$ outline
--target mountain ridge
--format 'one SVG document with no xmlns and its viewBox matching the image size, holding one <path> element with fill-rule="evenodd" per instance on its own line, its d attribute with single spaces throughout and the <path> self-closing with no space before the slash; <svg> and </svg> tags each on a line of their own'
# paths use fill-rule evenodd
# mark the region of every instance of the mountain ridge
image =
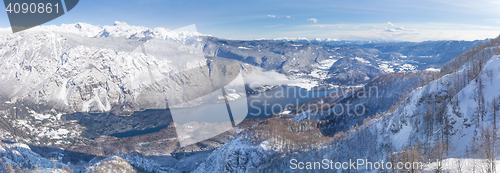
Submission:
<svg viewBox="0 0 500 173">
<path fill-rule="evenodd" d="M 429 140 L 423 138 L 418 125 L 443 130 L 441 119 L 424 125 L 427 106 L 440 105 L 431 108 L 428 113 L 452 113 L 452 102 L 440 100 L 460 91 L 446 91 L 446 83 L 460 68 L 464 74 L 458 75 L 462 85 L 457 90 L 470 85 L 467 95 L 474 93 L 473 78 L 484 75 L 484 83 L 493 82 L 488 72 L 481 73 L 481 66 L 498 62 L 484 60 L 496 53 L 496 39 L 469 51 L 465 50 L 484 42 L 439 41 L 419 43 L 374 43 L 359 45 L 335 45 L 324 43 L 261 40 L 253 41 L 228 40 L 195 33 L 171 31 L 132 26 L 119 22 L 112 26 L 96 26 L 80 23 L 74 25 L 38 27 L 33 30 L 0 36 L 0 74 L 2 95 L 9 95 L 0 99 L 1 114 L 16 127 L 30 134 L 30 138 L 20 138 L 2 128 L 1 138 L 44 146 L 65 146 L 69 150 L 95 154 L 100 156 L 117 155 L 131 163 L 133 168 L 148 170 L 148 166 L 166 170 L 178 169 L 184 171 L 234 171 L 277 170 L 288 168 L 288 159 L 302 157 L 312 160 L 326 156 L 347 159 L 357 156 L 373 159 L 387 159 L 388 153 L 397 154 L 419 141 L 430 141 L 425 145 L 431 149 L 440 136 L 432 134 Z M 246 130 L 239 127 L 210 141 L 205 141 L 186 147 L 177 147 L 171 129 L 166 128 L 159 132 L 123 139 L 107 136 L 101 136 L 91 140 L 81 135 L 85 128 L 73 120 L 65 120 L 61 117 L 63 113 L 84 111 L 97 114 L 110 111 L 115 108 L 133 111 L 146 102 L 134 101 L 149 84 L 175 70 L 196 68 L 207 62 L 207 57 L 221 58 L 238 64 L 247 79 L 269 77 L 268 81 L 262 81 L 263 87 L 271 88 L 277 85 L 297 85 L 313 89 L 323 85 L 333 88 L 351 88 L 355 86 L 392 84 L 383 90 L 387 93 L 408 90 L 408 93 L 392 93 L 381 106 L 375 105 L 369 116 L 354 121 L 348 117 L 343 120 L 327 119 L 328 111 L 317 117 L 307 115 L 307 110 L 300 112 L 291 112 L 251 125 L 245 124 Z M 29 147 L 20 147 L 25 149 L 0 151 L 1 157 L 12 158 L 19 152 L 31 154 Z M 453 116 L 449 120 L 464 125 L 465 117 L 472 121 L 471 112 L 460 112 L 468 116 Z M 408 82 L 399 86 L 396 79 L 401 77 L 409 73 L 407 80 L 422 80 Z M 55 105 L 68 105 L 76 110 L 67 110 L 50 104 L 52 99 L 60 100 Z M 326 127 L 335 123 L 346 124 L 342 128 L 330 130 Z M 358 99 L 359 103 L 369 104 L 380 100 Z M 158 164 L 163 159 L 182 165 Z M 372 148 L 358 145 L 366 142 L 377 144 Z M 22 159 L 10 160 L 9 164 L 25 163 Z M 431 68 L 439 68 L 441 72 L 422 72 Z M 246 92 L 230 90 L 231 94 L 239 95 Z M 371 68 L 373 72 L 355 73 Z M 340 103 L 349 99 L 342 98 L 334 101 Z M 470 139 L 470 131 L 466 129 L 464 133 Z M 0 144 L 8 149 L 16 146 Z M 484 91 L 492 91 L 491 84 Z M 194 159 L 198 155 L 208 159 Z M 458 53 L 458 58 L 448 59 Z M 156 157 L 151 156 L 159 153 L 164 155 Z M 420 113 L 408 111 L 420 109 Z M 163 150 L 157 148 L 168 144 Z M 144 96 L 144 100 L 154 100 Z"/>
</svg>

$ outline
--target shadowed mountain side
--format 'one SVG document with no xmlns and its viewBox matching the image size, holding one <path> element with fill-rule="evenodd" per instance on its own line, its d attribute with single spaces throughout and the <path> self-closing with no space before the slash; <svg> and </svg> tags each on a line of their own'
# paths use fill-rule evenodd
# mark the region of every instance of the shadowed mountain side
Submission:
<svg viewBox="0 0 500 173">
<path fill-rule="evenodd" d="M 363 87 L 353 88 L 339 88 L 339 92 L 332 93 L 327 96 L 311 100 L 307 102 L 289 108 L 291 114 L 279 115 L 273 115 L 285 118 L 292 118 L 295 120 L 309 119 L 318 120 L 327 120 L 319 126 L 324 136 L 332 136 L 341 131 L 347 131 L 350 127 L 364 124 L 366 118 L 371 118 L 381 113 L 389 110 L 405 96 L 414 88 L 418 87 L 425 78 L 430 78 L 437 73 L 433 72 L 422 72 L 410 73 L 398 72 L 383 75 L 371 81 Z"/>
<path fill-rule="evenodd" d="M 86 127 L 86 129 L 81 135 L 92 139 L 104 135 L 110 136 L 111 134 L 127 132 L 137 130 L 143 130 L 151 128 L 162 127 L 164 128 L 169 126 L 169 124 L 173 122 L 172 117 L 169 110 L 164 109 L 151 109 L 153 110 L 137 111 L 129 116 L 118 116 L 112 113 L 76 113 L 64 115 L 61 116 L 61 119 L 66 120 L 76 120 L 78 124 Z M 159 131 L 160 129 L 156 130 Z"/>
<path fill-rule="evenodd" d="M 83 131 L 82 135 L 89 138 L 96 138 L 102 135 L 111 136 L 120 138 L 136 136 L 157 132 L 164 128 L 169 127 L 169 123 L 173 122 L 173 120 L 170 109 L 150 109 L 152 110 L 138 111 L 134 112 L 131 116 L 118 116 L 112 113 L 77 113 L 62 115 L 60 119 L 67 120 L 76 120 L 78 124 L 82 125 L 87 129 Z M 326 95 L 330 93 L 336 96 L 335 90 L 321 91 L 309 91 L 296 87 L 277 87 L 276 89 L 267 91 L 263 93 L 249 95 L 245 100 L 239 99 L 235 101 L 240 102 L 246 102 L 244 109 L 249 109 L 245 119 L 266 118 L 270 117 L 274 113 L 281 112 L 286 105 L 295 105 L 319 97 Z M 174 109 L 195 110 L 201 115 L 209 118 L 201 119 L 193 119 L 185 123 L 175 122 L 181 124 L 177 130 L 188 130 L 189 136 L 204 135 L 193 133 L 200 129 L 206 129 L 199 132 L 208 133 L 209 125 L 225 123 L 224 119 L 220 119 L 218 115 L 227 110 L 213 111 L 214 104 L 203 104 L 198 106 L 185 108 L 176 108 Z M 232 107 L 232 109 L 243 109 L 242 107 Z M 218 103 L 215 105 L 222 105 L 225 103 Z M 215 129 L 211 129 L 211 132 L 215 132 Z"/>
<path fill-rule="evenodd" d="M 110 136 L 101 136 L 84 145 L 74 145 L 66 147 L 66 150 L 68 150 L 101 156 L 105 156 L 109 157 L 115 155 L 132 153 L 136 152 L 145 155 L 169 155 L 175 150 L 179 147 L 179 142 L 177 139 L 176 131 L 174 127 L 170 127 L 164 128 L 157 132 L 137 136 L 122 138 L 118 138 Z"/>
<path fill-rule="evenodd" d="M 120 138 L 109 136 L 101 136 L 84 145 L 75 145 L 64 147 L 68 150 L 76 152 L 80 152 L 100 156 L 110 156 L 122 154 L 137 153 L 146 156 L 173 156 L 177 159 L 182 159 L 182 158 L 194 155 L 198 152 L 203 151 L 211 151 L 233 139 L 239 132 L 236 130 L 230 130 L 209 139 L 190 145 L 184 147 L 180 147 L 180 144 L 176 134 L 176 129 L 172 126 L 162 129 L 156 132 L 136 136 Z M 237 129 L 247 129 L 258 123 L 264 121 L 264 119 L 253 118 L 255 119 L 248 119 L 244 120 L 238 125 Z"/>
<path fill-rule="evenodd" d="M 53 157 L 62 156 L 61 162 L 66 163 L 70 162 L 72 164 L 78 164 L 82 162 L 89 162 L 97 156 L 92 154 L 77 152 L 66 150 L 65 150 L 58 148 L 45 147 L 32 145 L 29 145 L 32 151 L 33 151 L 39 154 L 43 157 L 48 158 Z"/>
<path fill-rule="evenodd" d="M 338 132 L 343 131 L 347 131 L 350 127 L 364 124 L 364 119 L 375 116 L 380 113 L 387 111 L 394 105 L 412 89 L 410 88 L 417 88 L 423 78 L 430 77 L 433 73 L 424 72 L 412 73 L 404 73 L 400 72 L 398 73 L 394 73 L 383 75 L 373 80 L 363 87 L 353 92 L 348 92 L 345 98 L 337 100 L 335 105 L 341 105 L 343 106 L 337 106 L 332 109 L 326 117 L 321 119 L 328 121 L 320 127 L 324 135 L 332 136 Z M 347 107 L 347 104 L 351 104 L 350 111 Z M 340 110 L 341 107 L 345 107 L 345 111 Z M 356 112 L 362 112 L 359 116 Z M 364 111 L 360 110 L 364 107 Z M 356 105 L 363 105 L 361 106 L 354 106 Z"/>
</svg>

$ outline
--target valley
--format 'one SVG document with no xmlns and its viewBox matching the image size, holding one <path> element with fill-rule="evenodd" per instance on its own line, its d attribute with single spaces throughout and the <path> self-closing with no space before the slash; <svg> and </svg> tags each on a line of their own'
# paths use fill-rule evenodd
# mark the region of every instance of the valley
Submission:
<svg viewBox="0 0 500 173">
<path fill-rule="evenodd" d="M 151 29 L 117 22 L 112 26 L 97 26 L 81 23 L 58 26 L 44 26 L 22 33 L 0 35 L 0 141 L 0 165 L 8 164 L 30 169 L 45 165 L 51 166 L 50 157 L 59 156 L 58 169 L 67 166 L 76 172 L 85 172 L 106 164 L 125 163 L 125 167 L 144 172 L 251 172 L 262 171 L 277 172 L 290 166 L 289 160 L 300 157 L 304 161 L 312 162 L 326 158 L 342 161 L 359 158 L 377 160 L 403 161 L 405 152 L 420 153 L 414 160 L 441 159 L 468 159 L 472 157 L 458 153 L 481 153 L 486 149 L 477 147 L 490 126 L 495 126 L 497 110 L 494 103 L 500 95 L 497 91 L 499 39 L 467 41 L 385 42 L 380 43 L 304 40 L 227 40 L 197 33 L 169 31 L 161 28 Z M 230 107 L 236 118 L 233 127 L 226 116 Z M 198 115 L 186 115 L 179 118 L 171 112 L 196 112 Z M 427 163 L 424 169 L 433 170 L 433 163 Z M 236 78 L 244 83 L 229 83 Z"/>
</svg>

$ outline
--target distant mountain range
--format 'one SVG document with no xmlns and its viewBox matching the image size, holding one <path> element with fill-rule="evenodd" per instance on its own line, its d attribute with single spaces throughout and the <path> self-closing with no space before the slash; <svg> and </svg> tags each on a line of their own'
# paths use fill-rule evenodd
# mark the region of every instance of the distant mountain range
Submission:
<svg viewBox="0 0 500 173">
<path fill-rule="evenodd" d="M 13 34 L 6 29 L 0 31 L 0 132 L 0 156 L 3 160 L 0 165 L 19 165 L 31 169 L 40 164 L 48 164 L 51 155 L 63 154 L 57 166 L 67 166 L 83 172 L 110 164 L 118 164 L 126 160 L 125 167 L 147 172 L 209 172 L 247 172 L 281 170 L 289 167 L 287 158 L 302 157 L 311 160 L 326 157 L 346 159 L 356 156 L 363 158 L 385 159 L 392 153 L 397 153 L 417 142 L 425 143 L 431 149 L 446 127 L 450 142 L 461 143 L 454 152 L 464 152 L 472 138 L 471 134 L 480 131 L 483 124 L 490 122 L 488 118 L 477 120 L 477 86 L 484 86 L 484 99 L 490 101 L 497 94 L 495 87 L 497 59 L 495 55 L 498 45 L 497 40 L 404 42 L 320 40 L 294 39 L 256 40 L 228 40 L 193 32 L 160 28 L 151 29 L 117 22 L 112 26 L 97 26 L 81 23 L 58 26 L 44 26 Z M 87 117 L 97 117 L 95 121 L 118 121 L 126 119 L 113 117 L 147 109 L 166 109 L 165 98 L 159 96 L 163 91 L 175 89 L 171 97 L 183 99 L 181 93 L 192 93 L 183 89 L 187 82 L 171 74 L 188 69 L 198 69 L 226 75 L 225 67 L 207 64 L 226 61 L 238 64 L 248 87 L 245 91 L 228 88 L 231 99 L 237 99 L 246 94 L 268 90 L 280 85 L 298 86 L 306 89 L 335 88 L 347 88 L 355 94 L 361 86 L 377 86 L 382 97 L 362 99 L 346 95 L 330 100 L 323 98 L 310 102 L 343 104 L 347 103 L 366 104 L 366 115 L 353 118 L 345 114 L 333 116 L 327 111 L 312 115 L 316 110 L 288 110 L 267 120 L 246 120 L 236 128 L 208 140 L 181 148 L 171 126 L 157 132 L 134 137 L 118 138 L 105 135 L 129 130 L 142 130 L 167 125 L 171 120 L 159 121 L 132 116 L 121 122 L 100 122 L 95 124 L 112 124 L 102 128 L 86 128 L 81 124 L 93 124 Z M 181 127 L 201 133 L 212 124 L 193 123 Z M 223 98 L 217 95 L 210 99 L 198 99 L 195 103 L 224 102 Z M 86 117 L 77 120 L 63 118 L 72 113 Z M 362 147 L 362 143 L 374 143 L 372 148 Z M 444 123 L 444 117 L 449 116 L 446 122 L 456 122 L 452 125 Z M 439 120 L 426 115 L 441 115 Z M 477 85 L 479 75 L 483 85 Z M 25 135 L 15 134 L 13 128 Z M 100 133 L 84 132 L 91 129 Z M 148 121 L 154 124 L 140 124 Z M 429 132 L 427 128 L 436 129 Z"/>
</svg>

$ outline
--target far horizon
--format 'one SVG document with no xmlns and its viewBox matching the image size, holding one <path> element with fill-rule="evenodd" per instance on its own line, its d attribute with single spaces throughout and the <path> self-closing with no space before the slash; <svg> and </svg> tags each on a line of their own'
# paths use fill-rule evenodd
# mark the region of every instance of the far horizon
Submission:
<svg viewBox="0 0 500 173">
<path fill-rule="evenodd" d="M 500 33 L 500 14 L 495 12 L 500 8 L 500 3 L 493 0 L 466 1 L 462 0 L 455 1 L 447 0 L 424 0 L 416 2 L 404 2 L 389 0 L 385 0 L 374 2 L 366 0 L 353 2 L 339 1 L 315 1 L 314 3 L 301 1 L 242 1 L 234 2 L 212 1 L 129 1 L 104 1 L 88 0 L 79 2 L 75 8 L 66 14 L 47 23 L 49 25 L 60 25 L 64 23 L 72 23 L 83 22 L 95 25 L 109 25 L 116 21 L 123 21 L 135 26 L 144 26 L 150 28 L 160 27 L 173 29 L 192 24 L 196 24 L 200 33 L 212 35 L 219 38 L 245 40 L 305 37 L 309 39 L 319 38 L 323 39 L 354 40 L 382 40 L 418 42 L 432 40 L 462 40 L 471 41 L 497 37 Z M 0 13 L 0 27 L 4 28 L 10 26 L 6 13 Z"/>
<path fill-rule="evenodd" d="M 98 26 L 102 27 L 107 26 L 113 26 L 117 23 L 126 24 L 130 26 L 137 27 L 144 27 L 149 29 L 162 28 L 171 31 L 183 31 L 194 32 L 198 33 L 202 35 L 216 37 L 219 39 L 231 40 L 254 41 L 262 40 L 279 41 L 295 41 L 299 42 L 303 41 L 312 42 L 350 42 L 367 43 L 365 42 L 372 43 L 370 42 L 379 43 L 384 43 L 407 42 L 414 42 L 419 43 L 417 42 L 436 41 L 473 41 L 493 39 L 500 36 L 500 31 L 496 36 L 476 39 L 471 40 L 457 39 L 446 39 L 426 40 L 414 41 L 402 40 L 380 39 L 366 39 L 350 40 L 331 38 L 321 38 L 317 37 L 315 38 L 298 36 L 296 37 L 287 37 L 265 38 L 248 39 L 226 38 L 220 37 L 213 35 L 209 33 L 204 33 L 198 32 L 195 24 L 190 25 L 177 28 L 172 28 L 158 27 L 152 28 L 144 26 L 134 25 L 130 24 L 125 21 L 116 21 L 112 24 L 98 25 L 90 23 L 83 22 L 67 23 L 63 23 L 58 25 L 49 23 L 50 24 L 44 24 L 30 29 L 32 30 L 38 27 L 49 27 L 51 26 L 60 27 L 64 25 L 75 25 L 79 23 L 83 23 L 88 24 L 94 26 Z M 9 27 L 2 27 L 1 29 L 9 30 L 7 32 L 12 32 Z M 28 32 L 31 30 L 27 30 Z"/>
</svg>

